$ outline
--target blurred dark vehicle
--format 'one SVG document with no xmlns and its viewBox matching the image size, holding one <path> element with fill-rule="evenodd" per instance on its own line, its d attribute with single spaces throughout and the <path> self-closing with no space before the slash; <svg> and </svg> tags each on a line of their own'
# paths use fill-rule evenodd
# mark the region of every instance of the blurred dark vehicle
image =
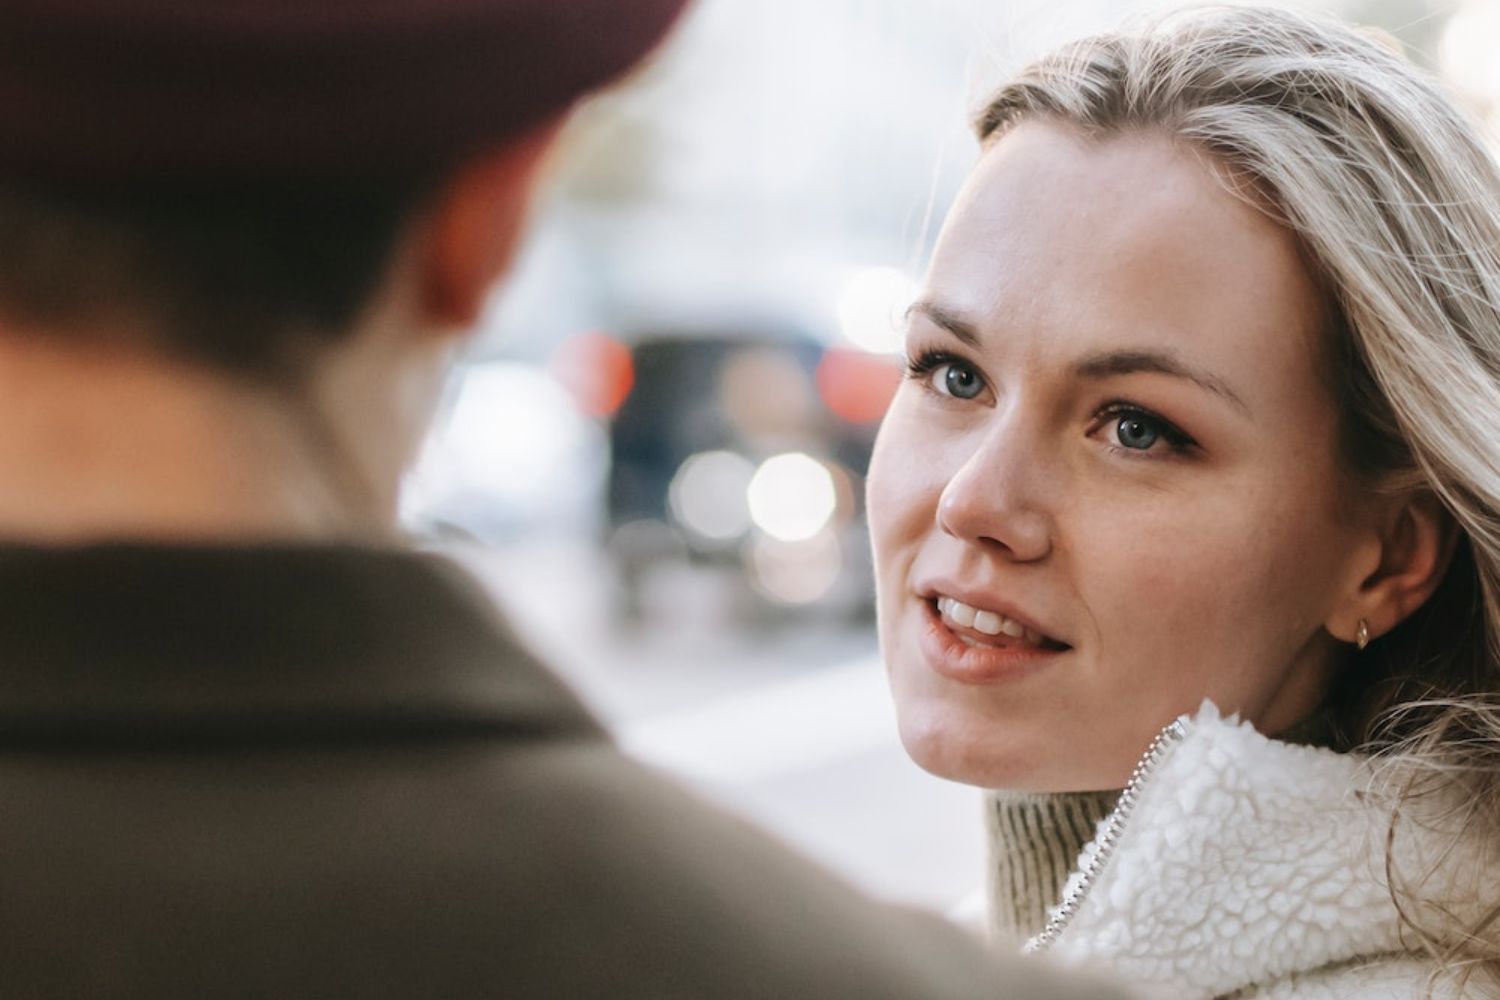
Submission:
<svg viewBox="0 0 1500 1000">
<path fill-rule="evenodd" d="M 606 488 L 608 550 L 620 580 L 618 613 L 628 624 L 651 616 L 655 606 L 674 602 L 663 577 L 674 577 L 676 588 L 706 586 L 711 575 L 729 590 L 728 611 L 744 624 L 767 626 L 813 614 L 863 620 L 873 614 L 873 590 L 863 512 L 863 484 L 878 423 L 900 374 L 893 361 L 854 349 L 829 348 L 808 335 L 676 332 L 640 338 L 631 350 L 634 384 L 610 424 L 611 463 Z"/>
</svg>

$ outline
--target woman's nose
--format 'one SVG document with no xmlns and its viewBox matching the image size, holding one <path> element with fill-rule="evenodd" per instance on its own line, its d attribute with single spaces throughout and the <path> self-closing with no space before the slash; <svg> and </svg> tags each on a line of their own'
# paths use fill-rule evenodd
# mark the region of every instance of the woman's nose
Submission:
<svg viewBox="0 0 1500 1000">
<path fill-rule="evenodd" d="M 1052 550 L 1052 521 L 1040 502 L 1036 483 L 1043 477 L 1035 456 L 1028 456 L 1018 440 L 996 433 L 963 461 L 941 491 L 936 512 L 937 525 L 945 533 L 985 549 L 998 549 L 1014 561 L 1027 562 L 1043 559 Z"/>
</svg>

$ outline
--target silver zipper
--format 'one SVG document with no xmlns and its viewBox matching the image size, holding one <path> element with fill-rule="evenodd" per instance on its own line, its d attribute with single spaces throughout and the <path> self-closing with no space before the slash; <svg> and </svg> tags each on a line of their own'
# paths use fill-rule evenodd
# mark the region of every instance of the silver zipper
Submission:
<svg viewBox="0 0 1500 1000">
<path fill-rule="evenodd" d="M 1030 954 L 1043 951 L 1050 947 L 1076 914 L 1111 857 L 1124 827 L 1134 808 L 1141 790 L 1170 750 L 1187 736 L 1187 728 L 1182 719 L 1176 719 L 1158 733 L 1135 767 L 1115 807 L 1103 823 L 1095 848 L 1081 870 L 1081 878 L 1075 881 L 1041 931 L 1024 945 L 1024 952 Z"/>
</svg>

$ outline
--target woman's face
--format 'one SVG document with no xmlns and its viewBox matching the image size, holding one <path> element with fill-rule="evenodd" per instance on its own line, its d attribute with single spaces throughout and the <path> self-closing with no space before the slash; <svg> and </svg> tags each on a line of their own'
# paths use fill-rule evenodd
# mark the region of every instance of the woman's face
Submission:
<svg viewBox="0 0 1500 1000">
<path fill-rule="evenodd" d="M 985 152 L 946 222 L 906 335 L 910 371 L 882 427 L 870 473 L 868 502 L 877 568 L 881 638 L 905 746 L 919 764 L 941 776 L 989 787 L 1057 791 L 1119 788 L 1155 731 L 1208 698 L 1273 734 L 1307 717 L 1325 692 L 1340 646 L 1323 628 L 1340 596 L 1356 584 L 1360 499 L 1338 470 L 1336 414 L 1326 375 L 1324 315 L 1317 290 L 1289 233 L 1228 192 L 1205 158 L 1163 137 L 1139 133 L 1093 141 L 1064 126 L 1029 122 L 1014 129 Z"/>
</svg>

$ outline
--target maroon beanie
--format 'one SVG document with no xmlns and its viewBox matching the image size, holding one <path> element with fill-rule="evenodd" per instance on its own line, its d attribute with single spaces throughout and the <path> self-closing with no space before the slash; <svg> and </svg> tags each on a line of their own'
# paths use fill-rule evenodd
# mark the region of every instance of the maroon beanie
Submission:
<svg viewBox="0 0 1500 1000">
<path fill-rule="evenodd" d="M 401 176 L 446 164 L 472 150 L 502 141 L 564 109 L 580 95 L 620 75 L 658 43 L 687 0 L 0 0 L 0 176 L 107 183 L 170 179 L 219 181 L 238 177 L 324 179 Z"/>
</svg>

